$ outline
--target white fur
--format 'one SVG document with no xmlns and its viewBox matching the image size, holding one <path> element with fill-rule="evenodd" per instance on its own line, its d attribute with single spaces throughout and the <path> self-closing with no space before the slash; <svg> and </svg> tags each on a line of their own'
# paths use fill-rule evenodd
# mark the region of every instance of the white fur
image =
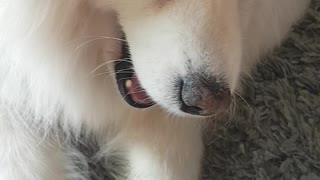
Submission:
<svg viewBox="0 0 320 180">
<path fill-rule="evenodd" d="M 169 113 L 184 115 L 172 99 L 174 78 L 185 75 L 190 67 L 192 71 L 197 71 L 205 65 L 209 73 L 224 76 L 232 91 L 237 90 L 242 73 L 247 73 L 258 57 L 280 43 L 291 26 L 302 14 L 308 3 L 308 0 L 272 0 L 266 1 L 244 0 L 167 0 L 138 0 L 134 1 L 124 0 L 0 0 L 0 180 L 21 180 L 86 179 L 88 175 L 75 167 L 70 157 L 70 152 L 62 147 L 59 125 L 67 136 L 73 134 L 78 137 L 82 129 L 94 132 L 102 144 L 107 141 L 105 156 L 114 149 L 124 151 L 129 162 L 129 180 L 195 180 L 199 178 L 202 151 L 201 130 L 202 120 L 187 116 L 171 117 Z M 148 93 L 160 106 L 155 106 L 146 110 L 137 110 L 130 107 L 123 101 L 114 82 L 112 60 L 117 60 L 120 54 L 121 34 L 118 22 L 123 26 L 132 54 L 133 62 L 140 81 Z M 78 152 L 72 154 L 81 158 Z M 169 111 L 164 113 L 163 108 Z"/>
</svg>

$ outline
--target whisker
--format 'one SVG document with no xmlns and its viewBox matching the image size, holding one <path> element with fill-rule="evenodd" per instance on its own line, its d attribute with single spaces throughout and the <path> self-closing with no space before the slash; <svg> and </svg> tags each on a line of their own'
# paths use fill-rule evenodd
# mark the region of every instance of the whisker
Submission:
<svg viewBox="0 0 320 180">
<path fill-rule="evenodd" d="M 119 70 L 115 72 L 112 72 L 112 70 L 99 73 L 92 76 L 94 78 L 98 76 L 99 76 L 111 73 L 112 74 L 125 74 L 130 73 L 132 72 L 127 70 L 132 70 L 132 68 L 129 68 L 125 69 Z"/>
<path fill-rule="evenodd" d="M 100 40 L 108 39 L 109 40 L 114 40 L 124 42 L 128 42 L 124 39 L 119 38 L 104 36 L 85 36 L 82 38 L 88 38 L 90 39 L 82 43 L 74 48 L 73 49 L 69 55 L 68 59 L 66 60 L 66 64 L 73 62 L 74 59 L 75 58 L 73 58 L 76 52 L 81 48 L 87 44 L 88 44 L 95 41 Z M 73 63 L 77 63 L 77 61 L 76 61 Z M 81 38 L 80 36 L 79 40 Z M 77 40 L 76 38 L 75 41 Z"/>
<path fill-rule="evenodd" d="M 227 126 L 231 124 L 233 120 L 233 115 L 235 114 L 236 110 L 236 109 L 238 106 L 236 101 L 236 97 L 234 95 L 230 96 L 232 97 L 232 102 L 231 106 L 229 110 L 228 116 L 229 116 L 227 121 L 226 122 L 224 126 Z"/>
<path fill-rule="evenodd" d="M 109 71 L 110 74 L 109 75 L 105 77 L 106 81 L 113 76 L 115 76 L 117 74 L 124 74 L 131 73 L 131 71 L 126 71 L 128 72 L 125 71 L 121 72 L 121 70 L 119 71 L 110 73 L 112 72 Z M 123 79 L 119 79 L 121 80 L 125 80 L 128 78 L 121 78 Z M 128 70 L 130 70 L 129 68 Z"/>
<path fill-rule="evenodd" d="M 92 38 L 90 39 L 97 38 L 108 39 L 122 41 L 123 42 L 127 42 L 127 40 L 125 39 L 112 37 L 106 36 L 81 36 L 77 39 L 88 39 Z"/>
<path fill-rule="evenodd" d="M 94 78 L 98 77 L 99 76 L 106 75 L 104 74 L 109 74 L 111 72 L 109 71 L 105 72 L 99 73 L 98 74 L 91 76 Z"/>
<path fill-rule="evenodd" d="M 118 81 L 126 80 L 137 79 L 139 78 L 135 77 L 126 77 L 124 78 L 120 78 Z"/>
<path fill-rule="evenodd" d="M 252 114 L 253 112 L 254 114 L 254 111 L 252 107 L 250 105 L 245 99 L 245 98 L 240 95 L 240 94 L 235 91 L 233 92 L 244 101 L 250 110 Z"/>
<path fill-rule="evenodd" d="M 140 101 L 154 101 L 149 97 L 145 98 Z"/>
<path fill-rule="evenodd" d="M 138 90 L 140 91 L 136 91 L 130 92 L 130 94 L 135 93 L 146 93 L 146 91 L 144 90 Z"/>
<path fill-rule="evenodd" d="M 107 40 L 105 39 L 111 40 L 115 40 L 119 41 L 126 42 L 126 40 L 118 38 L 103 36 L 92 36 L 93 38 L 86 41 L 75 47 L 72 51 L 70 57 L 71 60 L 72 58 L 77 51 L 84 46 L 90 43 L 100 40 Z"/>
<path fill-rule="evenodd" d="M 244 75 L 249 78 L 253 81 L 254 81 L 254 79 L 251 74 L 247 73 L 248 72 L 243 72 Z"/>
<path fill-rule="evenodd" d="M 124 58 L 122 59 L 117 59 L 104 62 L 99 65 L 94 69 L 90 72 L 90 74 L 94 73 L 96 71 L 104 66 L 105 66 L 111 63 L 118 62 L 131 62 L 127 59 L 131 59 L 129 58 Z M 127 60 L 129 61 L 126 61 Z"/>
<path fill-rule="evenodd" d="M 142 89 L 138 91 L 136 91 L 139 87 L 138 86 L 131 91 L 133 92 L 128 92 L 125 96 L 124 94 L 124 98 L 133 93 L 138 93 L 142 92 L 146 93 L 147 92 L 143 89 Z"/>
</svg>

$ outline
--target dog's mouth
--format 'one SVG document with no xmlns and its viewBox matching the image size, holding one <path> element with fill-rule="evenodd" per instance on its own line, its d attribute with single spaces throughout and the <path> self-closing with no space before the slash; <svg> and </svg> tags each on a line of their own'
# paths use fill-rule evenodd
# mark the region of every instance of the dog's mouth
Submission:
<svg viewBox="0 0 320 180">
<path fill-rule="evenodd" d="M 130 105 L 136 108 L 147 108 L 155 104 L 151 98 L 150 98 L 146 92 L 141 86 L 139 82 L 139 80 L 134 70 L 128 46 L 125 42 L 122 47 L 122 54 L 121 61 L 115 63 L 114 69 L 115 71 L 117 84 L 120 92 L 125 101 Z"/>
</svg>

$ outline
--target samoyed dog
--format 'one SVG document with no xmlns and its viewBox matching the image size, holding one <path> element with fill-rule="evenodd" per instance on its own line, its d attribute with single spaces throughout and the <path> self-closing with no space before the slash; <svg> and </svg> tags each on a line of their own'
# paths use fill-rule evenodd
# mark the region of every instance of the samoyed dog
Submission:
<svg viewBox="0 0 320 180">
<path fill-rule="evenodd" d="M 102 155 L 107 156 L 111 153 L 121 152 L 124 162 L 125 170 L 114 178 L 132 180 L 196 180 L 200 178 L 201 161 L 203 148 L 201 131 L 205 118 L 226 112 L 234 94 L 238 92 L 242 76 L 248 74 L 258 58 L 280 44 L 292 25 L 301 17 L 309 2 L 309 0 L 118 0 L 0 0 L 0 180 L 65 180 L 88 179 L 88 175 L 77 167 L 70 154 L 81 156 L 68 150 L 68 137 L 78 137 L 82 134 L 94 134 L 103 151 Z"/>
</svg>

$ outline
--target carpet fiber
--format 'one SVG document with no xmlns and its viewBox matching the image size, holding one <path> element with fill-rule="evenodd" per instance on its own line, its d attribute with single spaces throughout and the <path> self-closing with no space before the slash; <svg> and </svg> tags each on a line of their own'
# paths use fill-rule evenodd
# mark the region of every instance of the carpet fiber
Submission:
<svg viewBox="0 0 320 180">
<path fill-rule="evenodd" d="M 320 0 L 314 0 L 305 18 L 294 28 L 287 41 L 272 54 L 265 58 L 252 76 L 245 81 L 244 101 L 242 98 L 237 98 L 237 108 L 232 115 L 208 133 L 206 143 L 206 151 L 203 180 L 232 180 L 251 180 L 320 180 Z"/>
<path fill-rule="evenodd" d="M 273 53 L 264 59 L 254 74 L 243 83 L 245 87 L 242 99 L 238 97 L 236 101 L 237 105 L 232 114 L 223 121 L 216 122 L 216 126 L 208 131 L 206 138 L 206 152 L 204 160 L 203 180 L 320 180 L 320 0 L 314 0 L 304 19 L 294 28 L 287 41 Z M 111 179 L 102 163 L 91 162 L 93 180 Z M 112 163 L 109 167 L 115 167 Z"/>
</svg>

